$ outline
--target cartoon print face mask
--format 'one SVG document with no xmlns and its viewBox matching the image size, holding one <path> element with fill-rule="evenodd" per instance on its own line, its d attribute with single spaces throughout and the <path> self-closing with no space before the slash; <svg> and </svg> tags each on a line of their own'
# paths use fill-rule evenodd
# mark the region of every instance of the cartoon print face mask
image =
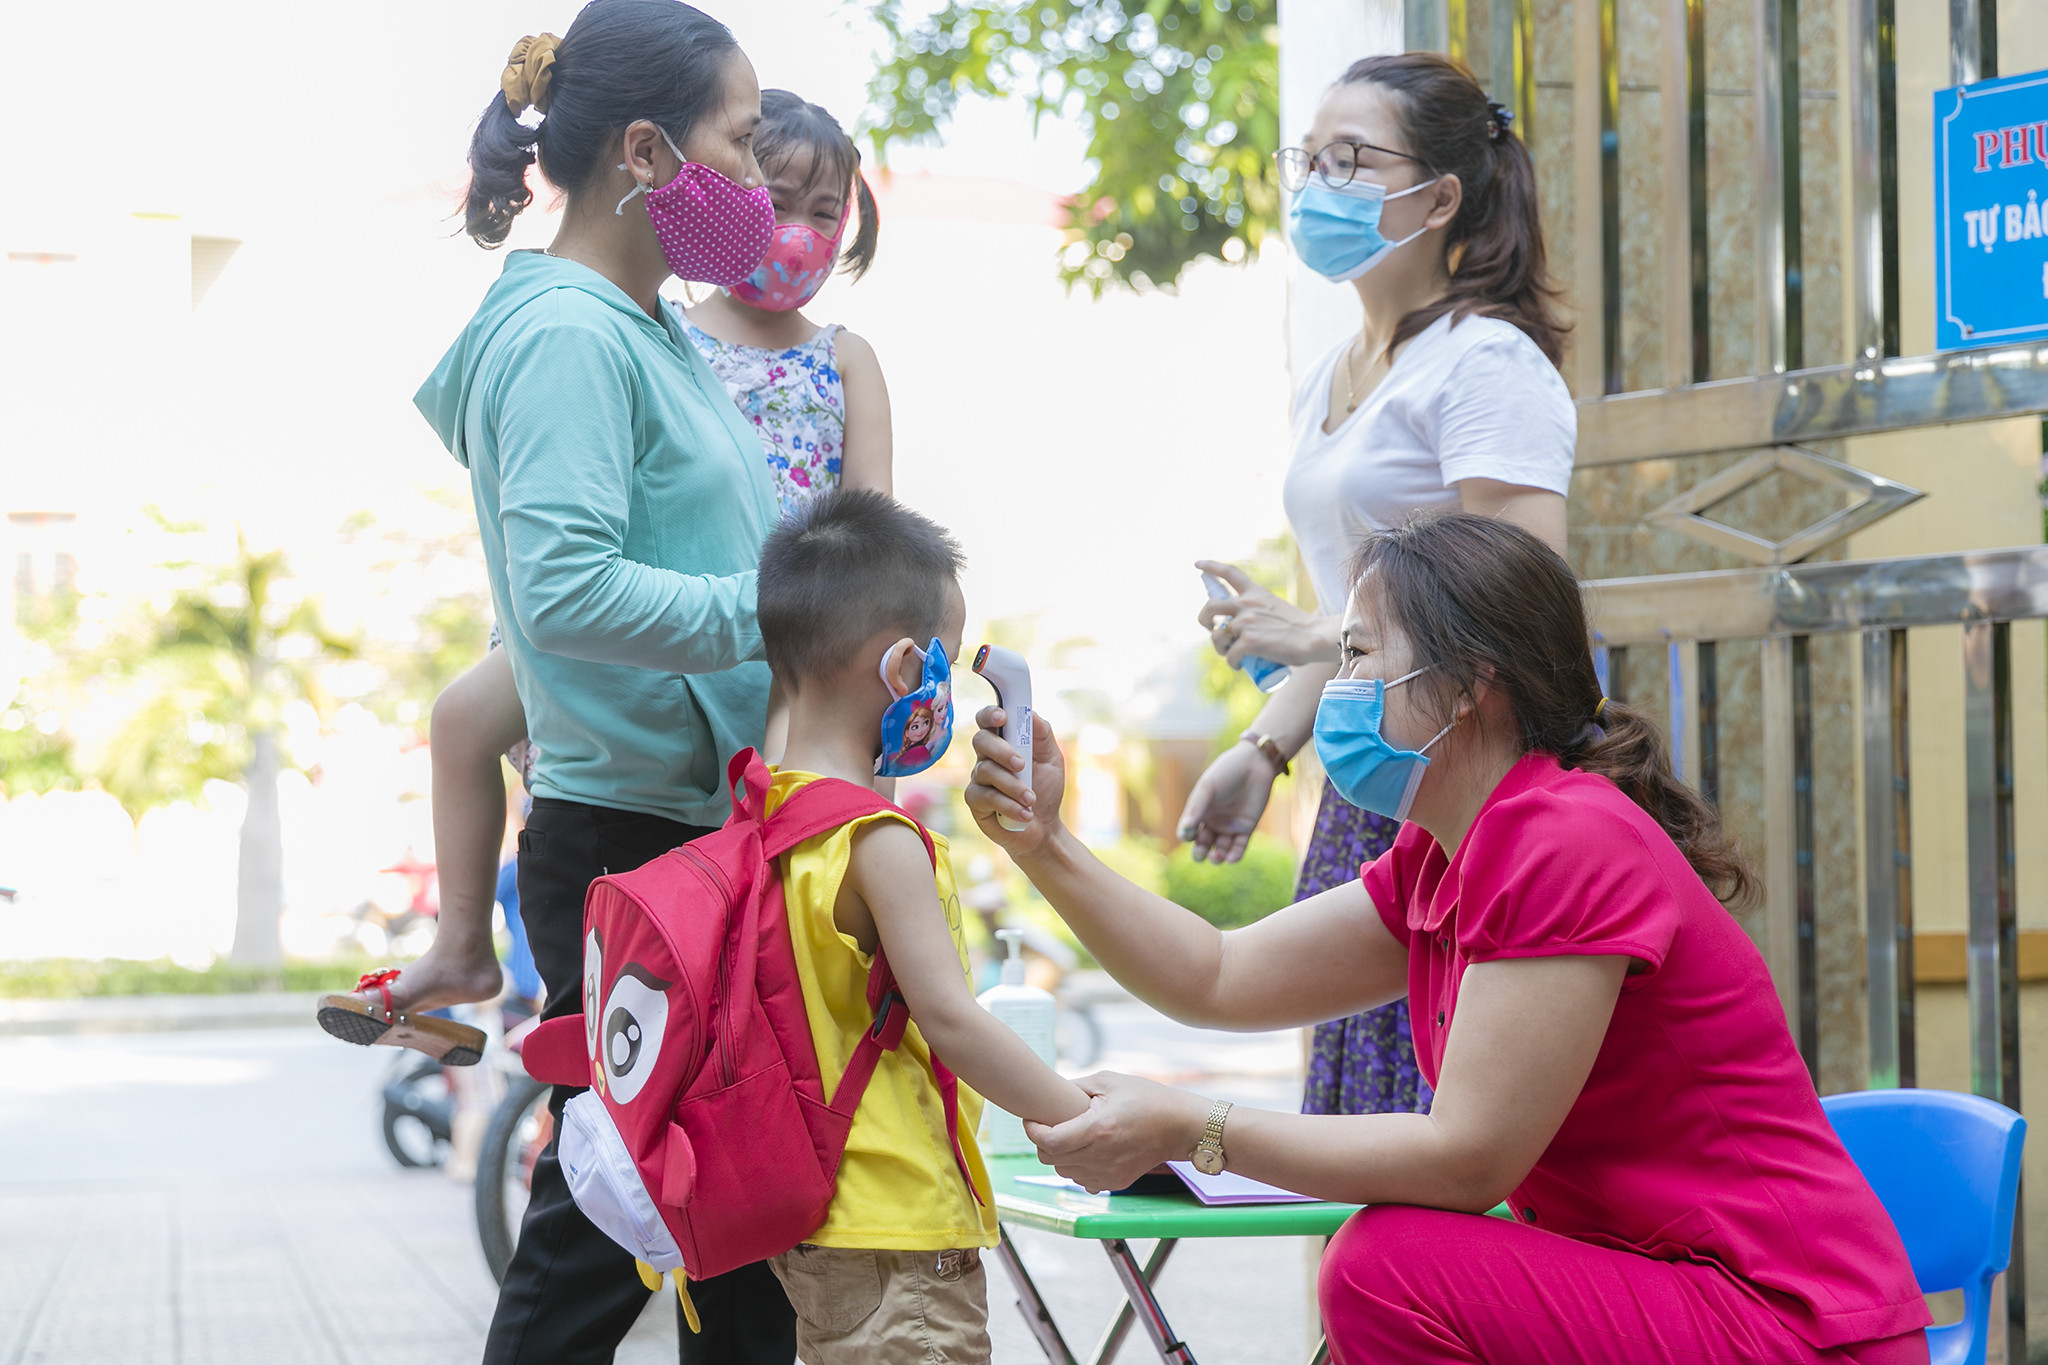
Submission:
<svg viewBox="0 0 2048 1365">
<path fill-rule="evenodd" d="M 769 311 L 784 312 L 799 309 L 818 293 L 837 260 L 840 240 L 851 213 L 842 212 L 839 226 L 829 239 L 807 224 L 797 223 L 776 225 L 766 255 L 747 278 L 729 287 L 730 295 L 749 306 Z"/>
<path fill-rule="evenodd" d="M 919 650 L 908 640 L 900 641 L 885 653 L 880 670 L 883 681 L 896 698 L 881 719 L 881 753 L 874 766 L 875 776 L 897 777 L 913 775 L 932 766 L 944 755 L 951 738 L 950 693 L 951 667 L 941 642 L 934 636 L 928 650 Z M 905 650 L 917 653 L 923 663 L 922 685 L 913 692 L 899 693 L 898 665 Z"/>
</svg>

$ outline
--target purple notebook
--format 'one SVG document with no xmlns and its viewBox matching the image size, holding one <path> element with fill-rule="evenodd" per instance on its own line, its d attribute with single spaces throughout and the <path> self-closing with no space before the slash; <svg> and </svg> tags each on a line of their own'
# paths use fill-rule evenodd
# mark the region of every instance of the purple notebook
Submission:
<svg viewBox="0 0 2048 1365">
<path fill-rule="evenodd" d="M 1305 1202 L 1317 1202 L 1313 1197 L 1290 1192 L 1228 1171 L 1214 1176 L 1205 1175 L 1187 1161 L 1170 1161 L 1166 1164 L 1204 1205 L 1211 1206 Z"/>
</svg>

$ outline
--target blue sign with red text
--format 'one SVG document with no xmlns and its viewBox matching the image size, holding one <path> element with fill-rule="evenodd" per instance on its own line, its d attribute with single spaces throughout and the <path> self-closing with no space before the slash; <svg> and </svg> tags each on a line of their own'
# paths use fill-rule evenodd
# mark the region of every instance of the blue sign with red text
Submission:
<svg viewBox="0 0 2048 1365">
<path fill-rule="evenodd" d="M 1945 349 L 2048 339 L 2048 71 L 1983 81 L 1936 92 L 1934 99 L 1936 232 L 1936 346 Z"/>
</svg>

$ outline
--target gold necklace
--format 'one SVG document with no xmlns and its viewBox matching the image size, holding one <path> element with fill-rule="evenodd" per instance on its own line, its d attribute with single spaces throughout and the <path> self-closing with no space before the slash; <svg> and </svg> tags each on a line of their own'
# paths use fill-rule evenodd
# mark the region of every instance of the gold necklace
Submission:
<svg viewBox="0 0 2048 1365">
<path fill-rule="evenodd" d="M 1363 396 L 1359 391 L 1360 381 L 1356 372 L 1356 358 L 1362 351 L 1362 337 L 1354 340 L 1346 361 L 1347 397 L 1346 414 L 1355 412 Z"/>
</svg>

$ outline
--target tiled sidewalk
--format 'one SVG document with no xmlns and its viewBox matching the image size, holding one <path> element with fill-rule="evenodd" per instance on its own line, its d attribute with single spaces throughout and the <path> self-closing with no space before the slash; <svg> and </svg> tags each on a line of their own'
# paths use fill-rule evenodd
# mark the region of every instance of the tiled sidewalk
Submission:
<svg viewBox="0 0 2048 1365">
<path fill-rule="evenodd" d="M 397 1170 L 375 1128 L 384 1050 L 342 1048 L 307 1025 L 293 1029 L 0 1038 L 0 1308 L 0 1365 L 475 1365 L 496 1297 L 477 1242 L 470 1188 L 438 1173 Z M 1159 1299 L 1204 1365 L 1301 1365 L 1309 1352 L 1311 1260 L 1299 1239 L 1183 1243 L 1161 1279 Z M 1108 1067 L 1167 1076 L 1245 1102 L 1290 1105 L 1296 1092 L 1287 1039 L 1195 1036 L 1132 1005 L 1105 1009 Z M 1074 1350 L 1086 1357 L 1121 1298 L 1098 1246 L 1025 1230 L 1016 1241 Z M 995 1365 L 1042 1365 L 1016 1308 L 1014 1293 L 998 1268 L 989 1281 Z M 677 1354 L 672 1298 L 656 1298 L 617 1357 L 623 1365 L 671 1365 Z M 1119 1359 L 1133 1365 L 1155 1358 L 1137 1334 Z"/>
<path fill-rule="evenodd" d="M 476 1245 L 468 1189 L 431 1172 L 274 1179 L 244 1185 L 218 1180 L 0 1188 L 0 1361 L 64 1365 L 448 1365 L 477 1360 L 496 1294 Z M 674 1330 L 659 1311 L 649 1313 L 620 1362 L 674 1362 Z"/>
</svg>

